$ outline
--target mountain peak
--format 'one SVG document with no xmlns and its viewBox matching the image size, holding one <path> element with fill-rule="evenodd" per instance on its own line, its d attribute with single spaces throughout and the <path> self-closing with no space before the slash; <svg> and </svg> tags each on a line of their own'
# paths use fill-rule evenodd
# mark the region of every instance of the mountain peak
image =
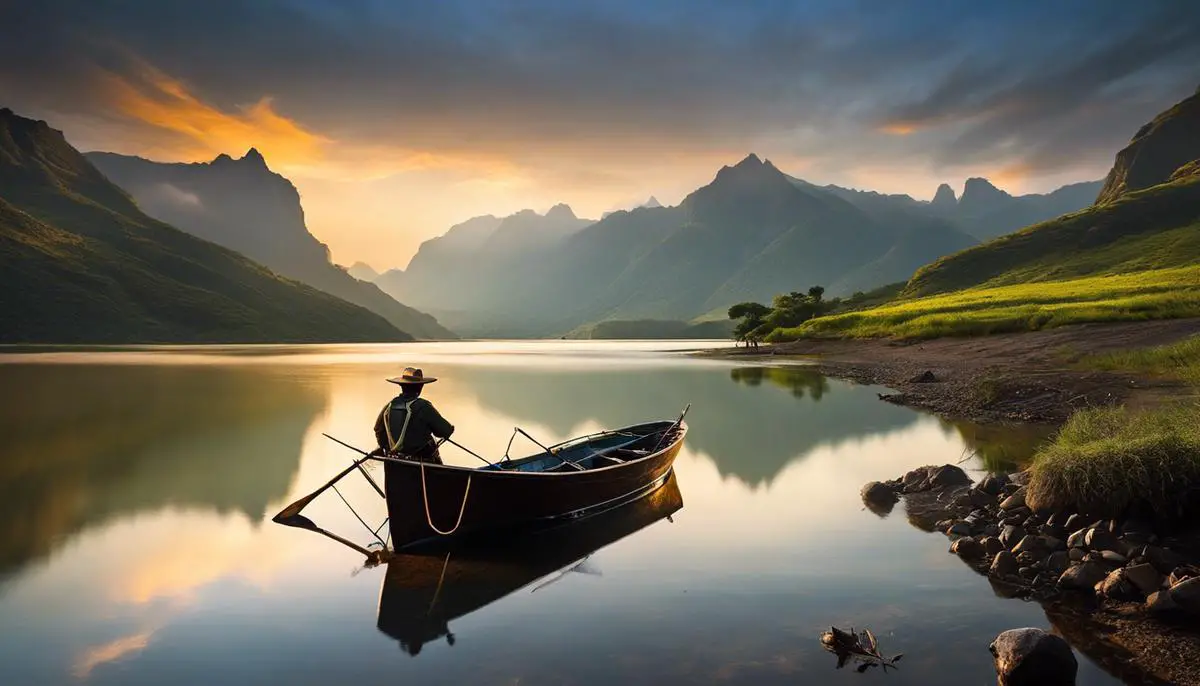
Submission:
<svg viewBox="0 0 1200 686">
<path fill-rule="evenodd" d="M 251 147 L 241 159 L 240 161 L 252 163 L 265 168 L 267 166 L 264 158 L 260 152 L 255 147 Z"/>
<path fill-rule="evenodd" d="M 942 182 L 939 186 L 930 204 L 935 207 L 950 207 L 956 205 L 958 201 L 954 191 L 948 184 Z"/>
<path fill-rule="evenodd" d="M 559 203 L 550 208 L 545 215 L 546 218 L 562 219 L 574 219 L 577 217 L 570 206 L 564 203 Z"/>
<path fill-rule="evenodd" d="M 733 168 L 755 168 L 763 166 L 763 161 L 754 153 L 750 153 Z"/>
<path fill-rule="evenodd" d="M 1146 188 L 1169 181 L 1179 169 L 1200 157 L 1200 136 L 1196 135 L 1200 128 L 1200 90 L 1195 94 L 1184 99 L 1158 115 L 1150 122 L 1141 127 L 1127 146 L 1117 153 L 1114 164 L 1096 201 L 1097 204 L 1104 204 L 1117 199 L 1126 193 Z"/>
<path fill-rule="evenodd" d="M 651 195 L 648 200 L 641 204 L 639 207 L 644 208 L 652 209 L 653 208 L 659 208 L 663 206 L 659 200 L 655 196 Z"/>
</svg>

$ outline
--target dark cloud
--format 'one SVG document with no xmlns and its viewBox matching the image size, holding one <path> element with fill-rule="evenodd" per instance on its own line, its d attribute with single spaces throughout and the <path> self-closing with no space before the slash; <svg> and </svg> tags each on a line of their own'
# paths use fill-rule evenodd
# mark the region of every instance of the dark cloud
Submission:
<svg viewBox="0 0 1200 686">
<path fill-rule="evenodd" d="M 984 163 L 1050 172 L 1078 162 L 1078 152 L 1108 158 L 1148 116 L 1190 91 L 1200 79 L 1200 12 L 1193 3 L 1092 1 L 975 3 L 953 2 L 630 2 L 386 2 L 371 0 L 185 0 L 151 3 L 129 0 L 44 1 L 16 6 L 0 26 L 0 90 L 13 106 L 38 111 L 104 115 L 105 93 L 96 90 L 94 68 L 130 71 L 135 57 L 186 83 L 200 99 L 225 109 L 273 96 L 276 110 L 332 138 L 384 139 L 416 148 L 484 148 L 529 162 L 554 153 L 633 158 L 647 148 L 693 152 L 775 146 L 762 152 L 820 159 L 823 168 L 842 169 L 867 159 L 873 164 L 920 164 L 937 170 Z"/>
</svg>

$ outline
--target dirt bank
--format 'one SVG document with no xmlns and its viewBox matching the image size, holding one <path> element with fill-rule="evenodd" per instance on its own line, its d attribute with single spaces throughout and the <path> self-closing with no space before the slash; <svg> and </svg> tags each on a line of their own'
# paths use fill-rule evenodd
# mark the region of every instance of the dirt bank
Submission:
<svg viewBox="0 0 1200 686">
<path fill-rule="evenodd" d="M 1078 408 L 1112 404 L 1143 406 L 1193 392 L 1178 381 L 1080 369 L 1076 362 L 1085 355 L 1168 344 L 1200 333 L 1200 318 L 1161 321 L 1079 325 L 1034 332 L 910 342 L 881 339 L 853 340 L 810 340 L 759 348 L 727 350 L 709 354 L 745 359 L 775 359 L 797 357 L 813 360 L 822 372 L 835 377 L 884 386 L 897 390 L 883 399 L 945 415 L 980 422 L 1011 421 L 1059 423 Z"/>
</svg>

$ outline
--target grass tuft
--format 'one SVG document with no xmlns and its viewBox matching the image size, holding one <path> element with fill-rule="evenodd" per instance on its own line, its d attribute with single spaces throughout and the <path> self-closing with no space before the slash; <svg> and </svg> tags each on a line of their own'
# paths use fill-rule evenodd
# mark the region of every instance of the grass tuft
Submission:
<svg viewBox="0 0 1200 686">
<path fill-rule="evenodd" d="M 1127 371 L 1159 376 L 1179 378 L 1196 385 L 1200 385 L 1200 334 L 1176 343 L 1158 347 L 1119 351 L 1085 358 L 1081 363 L 1086 367 L 1108 371 Z"/>
<path fill-rule="evenodd" d="M 1122 408 L 1102 408 L 1079 411 L 1069 419 L 1052 442 L 1040 450 L 1034 458 L 1027 502 L 1035 509 L 1062 510 L 1072 508 L 1098 516 L 1120 516 L 1133 509 L 1147 509 L 1158 517 L 1171 520 L 1200 514 L 1200 405 L 1186 405 L 1141 412 L 1130 412 Z"/>
</svg>

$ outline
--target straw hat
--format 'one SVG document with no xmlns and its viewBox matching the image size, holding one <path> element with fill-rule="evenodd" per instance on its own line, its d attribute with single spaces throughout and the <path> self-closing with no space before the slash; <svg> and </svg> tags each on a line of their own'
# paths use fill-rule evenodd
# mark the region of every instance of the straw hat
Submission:
<svg viewBox="0 0 1200 686">
<path fill-rule="evenodd" d="M 435 377 L 425 377 L 420 368 L 406 367 L 402 372 L 401 376 L 389 378 L 386 381 L 401 385 L 420 385 L 434 382 L 438 379 Z"/>
</svg>

